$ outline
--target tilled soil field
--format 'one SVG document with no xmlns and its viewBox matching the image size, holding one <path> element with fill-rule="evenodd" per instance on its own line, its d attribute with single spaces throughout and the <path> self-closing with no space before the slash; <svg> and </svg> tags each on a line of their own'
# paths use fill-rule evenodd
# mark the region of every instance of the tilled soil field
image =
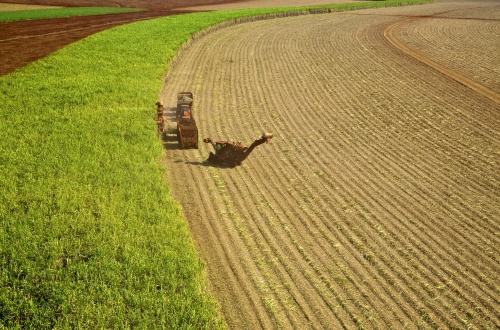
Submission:
<svg viewBox="0 0 500 330">
<path fill-rule="evenodd" d="M 177 91 L 193 91 L 195 99 L 194 112 L 201 136 L 250 143 L 264 132 L 275 133 L 270 143 L 260 146 L 237 168 L 214 166 L 205 161 L 212 147 L 206 143 L 192 150 L 180 150 L 174 134 L 165 137 L 165 164 L 173 195 L 181 204 L 201 256 L 206 262 L 211 289 L 219 302 L 222 315 L 231 329 L 285 328 L 310 329 L 464 329 L 500 329 L 499 251 L 500 187 L 499 155 L 500 147 L 499 60 L 500 4 L 493 1 L 439 1 L 426 5 L 299 16 L 250 22 L 217 29 L 191 42 L 178 57 L 166 78 L 160 98 L 171 108 L 168 114 L 172 122 Z"/>
</svg>

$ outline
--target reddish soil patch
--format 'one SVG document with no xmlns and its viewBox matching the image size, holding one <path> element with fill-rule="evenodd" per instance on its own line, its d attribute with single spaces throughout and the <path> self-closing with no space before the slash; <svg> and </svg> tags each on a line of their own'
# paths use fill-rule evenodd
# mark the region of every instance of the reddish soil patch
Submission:
<svg viewBox="0 0 500 330">
<path fill-rule="evenodd" d="M 67 6 L 96 6 L 146 8 L 149 10 L 142 12 L 77 17 L 3 23 L 0 23 L 0 75 L 8 74 L 67 45 L 100 31 L 116 26 L 136 21 L 183 13 L 184 11 L 174 9 L 189 6 L 207 5 L 236 2 L 238 1 L 208 0 L 175 0 L 166 2 L 158 0 L 147 1 L 143 0 L 127 1 L 96 1 L 88 0 L 84 1 L 70 0 L 44 0 L 36 3 L 42 5 Z M 6 0 L 5 3 L 15 3 L 34 4 L 28 0 Z"/>
<path fill-rule="evenodd" d="M 181 7 L 203 5 L 209 5 L 225 3 L 241 2 L 246 0 L 167 0 L 169 1 L 163 0 L 40 0 L 35 3 L 41 5 L 46 5 L 70 7 L 89 7 L 93 6 L 98 7 L 114 7 L 137 8 L 144 8 L 153 9 L 168 10 Z M 3 3 L 33 4 L 33 0 L 2 0 Z"/>
</svg>

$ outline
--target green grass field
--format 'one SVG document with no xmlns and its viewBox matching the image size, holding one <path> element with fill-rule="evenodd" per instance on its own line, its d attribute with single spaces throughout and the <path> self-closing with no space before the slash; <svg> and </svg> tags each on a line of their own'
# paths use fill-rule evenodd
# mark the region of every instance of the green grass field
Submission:
<svg viewBox="0 0 500 330">
<path fill-rule="evenodd" d="M 57 18 L 77 16 L 99 15 L 117 13 L 134 12 L 144 10 L 142 9 L 112 7 L 73 7 L 69 8 L 40 9 L 36 10 L 24 10 L 0 12 L 0 22 L 9 22 L 25 20 L 31 20 L 51 18 Z"/>
<path fill-rule="evenodd" d="M 170 195 L 168 183 L 164 179 L 165 168 L 160 165 L 163 150 L 154 124 L 155 104 L 168 64 L 182 44 L 198 31 L 227 20 L 292 10 L 280 8 L 190 14 L 168 17 L 120 26 L 84 39 L 0 79 L 0 312 L 0 328 L 19 329 L 78 328 L 129 328 L 212 329 L 224 327 L 213 299 L 207 291 L 203 264 L 196 252 L 179 205 Z M 363 3 L 364 7 L 396 4 L 409 1 Z M 327 8 L 346 10 L 350 5 L 340 5 Z"/>
</svg>

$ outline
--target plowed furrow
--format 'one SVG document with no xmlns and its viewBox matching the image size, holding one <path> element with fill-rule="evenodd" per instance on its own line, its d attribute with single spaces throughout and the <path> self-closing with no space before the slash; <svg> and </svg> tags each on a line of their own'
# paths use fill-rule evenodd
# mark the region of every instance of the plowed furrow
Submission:
<svg viewBox="0 0 500 330">
<path fill-rule="evenodd" d="M 270 108 L 275 108 L 280 104 L 275 104 L 276 100 L 274 99 L 269 99 L 264 98 L 256 100 L 256 104 L 264 104 Z M 251 195 L 258 196 L 265 196 L 266 200 L 272 198 L 272 194 L 271 194 L 266 190 L 260 191 Z M 289 234 L 292 241 L 297 241 L 290 232 L 286 232 L 281 232 L 273 233 L 271 237 L 278 237 Z M 297 251 L 284 252 L 283 255 L 288 256 L 289 259 L 289 255 L 293 255 Z M 323 315 L 321 319 L 327 320 L 331 317 L 328 314 L 327 316 Z M 304 258 L 303 254 L 299 256 L 299 260 Z M 266 218 L 270 215 L 262 215 Z M 294 278 L 294 282 L 298 280 L 298 278 Z M 275 255 L 280 256 L 279 252 Z M 251 120 L 251 114 L 248 118 Z M 328 300 L 324 302 L 328 304 Z M 240 98 L 240 100 L 245 98 L 244 97 Z M 264 95 L 268 95 L 265 92 Z M 298 272 L 301 274 L 303 272 Z M 245 76 L 245 73 L 242 74 Z M 257 97 L 259 96 L 257 93 Z M 269 188 L 264 188 L 267 189 Z"/>
<path fill-rule="evenodd" d="M 225 126 L 225 125 L 226 124 L 222 125 Z M 226 99 L 227 101 L 227 98 Z"/>
<path fill-rule="evenodd" d="M 307 141 L 315 140 L 315 136 L 310 136 L 307 140 L 302 143 L 304 146 L 304 150 L 306 153 L 309 149 L 309 145 L 307 145 Z M 312 191 L 316 190 L 313 188 L 308 189 L 308 185 L 311 182 L 302 182 L 298 185 L 304 188 L 302 190 Z M 313 209 L 311 209 L 308 216 L 308 221 L 313 221 L 314 215 L 317 211 Z M 312 123 L 317 122 L 316 118 L 310 118 L 303 122 L 299 120 L 299 123 L 304 124 Z M 309 132 L 313 132 L 314 128 L 303 125 L 299 125 L 298 129 L 304 129 Z M 265 72 L 276 72 L 275 68 L 268 68 L 261 71 Z M 295 117 L 300 116 L 300 112 L 294 109 L 292 112 Z M 301 155 L 301 158 L 306 159 L 310 158 L 309 153 Z M 279 90 L 280 94 L 287 93 L 287 89 Z M 304 175 L 298 173 L 297 175 L 293 175 L 293 177 L 300 178 Z M 295 167 L 301 168 L 300 164 L 294 164 L 294 168 Z M 307 118 L 307 115 L 302 114 L 305 119 Z M 290 123 L 298 122 L 296 121 L 290 121 Z M 292 126 L 290 131 L 294 131 Z M 299 219 L 303 219 L 303 217 L 299 216 Z M 306 167 L 310 164 L 304 164 Z M 321 217 L 323 218 L 330 219 L 327 217 Z M 290 139 L 284 136 L 283 138 Z M 293 73 L 292 76 L 296 76 Z M 290 172 L 290 169 L 286 170 Z M 303 203 L 308 201 L 302 201 Z M 312 207 L 309 204 L 308 207 Z M 290 111 L 285 112 L 289 113 Z M 299 203 L 301 202 L 299 199 Z M 304 197 L 301 198 L 304 199 Z"/>
<path fill-rule="evenodd" d="M 403 163 L 403 165 L 404 165 L 404 164 Z"/>
<path fill-rule="evenodd" d="M 271 225 L 272 230 L 270 234 L 273 238 L 277 238 L 288 237 L 293 244 L 292 249 L 288 247 L 283 246 L 280 239 L 272 244 L 276 249 L 270 259 L 270 265 L 278 274 L 281 270 L 274 264 L 276 260 L 280 260 L 289 275 L 291 282 L 283 283 L 288 287 L 292 288 L 299 283 L 305 283 L 295 290 L 289 290 L 295 301 L 301 300 L 301 296 L 305 296 L 307 302 L 311 297 L 309 293 L 315 291 L 319 294 L 324 296 L 323 301 L 329 308 L 334 308 L 332 301 L 338 300 L 341 295 L 336 289 L 332 290 L 330 295 L 325 293 L 325 288 L 317 283 L 311 282 L 307 275 L 308 268 L 297 267 L 296 265 L 302 263 L 307 263 L 312 260 L 300 245 L 304 238 L 303 235 L 297 236 L 296 223 L 295 225 L 283 218 L 283 214 L 276 214 L 271 211 L 267 211 L 263 216 Z M 274 204 L 272 199 L 279 198 L 279 191 L 275 197 L 275 193 L 269 191 L 269 187 L 262 187 L 263 189 L 257 192 L 259 196 L 265 196 L 265 204 Z M 324 314 L 319 310 L 313 311 L 318 314 L 319 319 L 327 322 L 322 325 L 328 327 L 335 326 L 331 321 L 332 314 Z M 308 285 L 310 291 L 303 291 Z M 342 315 L 336 315 L 337 318 Z"/>
<path fill-rule="evenodd" d="M 323 255 L 328 254 L 324 260 L 327 260 L 335 256 L 330 254 L 328 251 L 336 251 L 336 249 L 332 249 L 333 246 L 327 247 L 328 249 L 322 251 L 318 250 L 310 254 L 306 252 L 313 247 L 307 246 L 303 246 L 302 248 L 304 255 L 308 262 L 316 261 L 318 260 L 321 262 Z M 309 220 L 309 223 L 304 223 L 303 226 L 312 226 L 315 222 L 315 218 L 314 214 L 318 211 L 313 208 L 309 210 L 309 215 L 305 218 L 303 214 L 296 214 L 294 218 L 296 217 L 300 220 L 306 219 Z M 284 227 L 292 227 L 296 230 L 292 231 L 295 233 L 300 224 L 292 223 L 293 218 L 291 219 L 281 219 L 281 214 L 276 214 L 279 220 Z M 320 247 L 318 243 L 322 243 L 320 239 L 318 239 L 314 232 L 310 232 L 310 236 L 311 235 L 316 236 L 316 242 L 318 242 L 313 245 L 315 248 Z M 302 237 L 298 237 L 294 238 L 291 237 L 293 241 L 302 241 L 306 239 L 303 234 Z M 322 265 L 314 263 L 315 267 L 314 267 L 318 272 L 322 267 Z M 297 198 L 297 203 L 305 204 L 301 198 Z M 271 202 L 266 197 L 266 201 Z M 285 209 L 288 206 L 284 205 Z M 274 169 L 278 171 L 280 169 Z M 328 280 L 324 281 L 328 283 Z M 310 214 L 313 213 L 313 215 Z"/>
<path fill-rule="evenodd" d="M 175 92 L 188 89 L 195 94 L 195 115 L 198 119 L 200 138 L 231 139 L 249 144 L 265 130 L 276 134 L 270 143 L 257 147 L 239 168 L 215 167 L 203 162 L 212 147 L 204 144 L 197 150 L 177 150 L 174 143 L 166 143 L 169 173 L 174 195 L 181 203 L 201 254 L 206 263 L 211 286 L 230 328 L 381 328 L 391 327 L 428 328 L 495 327 L 499 325 L 498 255 L 499 205 L 499 105 L 470 88 L 395 48 L 384 36 L 384 30 L 411 15 L 412 19 L 391 30 L 393 36 L 441 65 L 457 62 L 451 69 L 492 89 L 492 75 L 472 67 L 464 60 L 471 51 L 458 36 L 475 34 L 484 39 L 497 32 L 485 3 L 474 9 L 438 2 L 430 5 L 305 16 L 252 22 L 214 30 L 185 49 L 168 76 L 161 97 L 167 103 L 175 104 Z M 472 41 L 480 50 L 472 56 L 487 68 L 497 66 L 483 40 Z M 449 49 L 435 49 L 439 38 L 446 40 Z"/>
<path fill-rule="evenodd" d="M 304 150 L 310 150 L 311 147 L 313 147 L 306 142 L 309 141 L 316 141 L 315 136 L 311 136 L 305 141 L 301 143 L 304 145 Z M 316 123 L 318 122 L 317 118 L 312 118 L 312 120 L 309 120 L 305 123 Z M 315 131 L 314 127 L 306 127 L 310 129 L 308 132 L 313 132 Z M 303 155 L 303 157 L 300 157 L 306 159 L 310 156 L 308 153 L 307 155 Z M 325 145 L 325 149 L 330 150 L 327 145 Z M 307 167 L 310 164 L 303 164 L 303 166 Z M 329 157 L 333 156 L 333 158 L 336 158 L 335 155 L 329 155 Z M 315 191 L 315 189 L 311 189 L 311 191 Z M 323 91 L 319 91 L 320 94 Z M 302 175 L 298 175 L 299 178 Z M 315 150 L 314 150 L 313 153 L 317 151 Z"/>
<path fill-rule="evenodd" d="M 270 104 L 267 102 L 263 103 L 266 104 Z M 263 70 L 266 71 L 268 70 Z"/>
</svg>

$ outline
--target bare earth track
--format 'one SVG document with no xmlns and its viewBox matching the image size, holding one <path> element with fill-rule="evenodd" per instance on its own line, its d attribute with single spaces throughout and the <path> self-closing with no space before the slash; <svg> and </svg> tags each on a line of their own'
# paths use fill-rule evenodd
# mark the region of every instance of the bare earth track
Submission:
<svg viewBox="0 0 500 330">
<path fill-rule="evenodd" d="M 270 144 L 259 146 L 239 168 L 214 167 L 204 162 L 211 148 L 202 144 L 199 150 L 179 150 L 174 135 L 167 136 L 165 158 L 174 197 L 180 201 L 201 255 L 206 262 L 210 284 L 230 329 L 286 328 L 313 329 L 464 328 L 499 329 L 499 235 L 500 203 L 499 138 L 500 118 L 498 38 L 500 31 L 500 3 L 472 1 L 440 1 L 424 5 L 293 17 L 251 22 L 216 30 L 190 44 L 167 75 L 161 98 L 166 105 L 175 106 L 175 92 L 188 90 L 194 93 L 201 138 L 230 139 L 250 143 L 266 130 L 276 134 Z"/>
</svg>

